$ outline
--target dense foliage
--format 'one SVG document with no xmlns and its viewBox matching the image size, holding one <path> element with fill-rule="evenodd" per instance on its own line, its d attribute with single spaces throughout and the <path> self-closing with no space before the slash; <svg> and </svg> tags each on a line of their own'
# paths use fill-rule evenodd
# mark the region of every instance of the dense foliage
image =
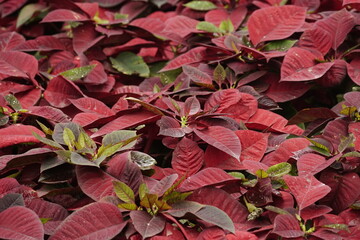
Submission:
<svg viewBox="0 0 360 240">
<path fill-rule="evenodd" d="M 0 0 L 0 239 L 133 239 L 253 239 L 360 239 L 360 49 L 360 4 L 358 0 L 230 0 L 193 1 L 165 0 L 97 0 L 87 1 L 55 0 Z"/>
</svg>

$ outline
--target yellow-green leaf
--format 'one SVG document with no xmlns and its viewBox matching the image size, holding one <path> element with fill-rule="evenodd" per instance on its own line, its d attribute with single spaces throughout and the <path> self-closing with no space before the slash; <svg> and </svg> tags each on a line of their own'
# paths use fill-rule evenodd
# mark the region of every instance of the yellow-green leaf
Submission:
<svg viewBox="0 0 360 240">
<path fill-rule="evenodd" d="M 144 61 L 142 57 L 135 54 L 131 52 L 122 52 L 115 58 L 110 58 L 113 67 L 120 72 L 124 74 L 129 75 L 137 74 L 142 77 L 148 77 L 150 74 L 150 70 L 148 66 Z"/>
<path fill-rule="evenodd" d="M 60 73 L 60 75 L 64 77 L 69 80 L 73 81 L 78 80 L 88 75 L 93 69 L 96 65 L 89 65 L 81 67 L 71 69 Z"/>
<path fill-rule="evenodd" d="M 218 8 L 217 7 L 215 4 L 209 1 L 192 1 L 182 5 L 184 6 L 194 10 L 201 11 L 206 11 L 214 9 Z"/>
<path fill-rule="evenodd" d="M 75 137 L 75 136 L 71 129 L 70 129 L 66 127 L 65 126 L 63 133 L 63 139 L 65 143 L 69 148 L 70 150 L 74 147 L 76 138 Z"/>
<path fill-rule="evenodd" d="M 115 193 L 119 199 L 126 203 L 133 203 L 134 205 L 135 199 L 134 193 L 133 191 L 129 186 L 122 182 L 118 181 L 114 181 L 113 184 Z"/>
<path fill-rule="evenodd" d="M 292 168 L 291 164 L 290 164 L 286 162 L 281 162 L 281 163 L 274 165 L 268 168 L 268 170 L 266 171 L 269 175 L 271 177 L 280 177 L 285 175 L 289 173 L 291 173 L 290 172 Z"/>
</svg>

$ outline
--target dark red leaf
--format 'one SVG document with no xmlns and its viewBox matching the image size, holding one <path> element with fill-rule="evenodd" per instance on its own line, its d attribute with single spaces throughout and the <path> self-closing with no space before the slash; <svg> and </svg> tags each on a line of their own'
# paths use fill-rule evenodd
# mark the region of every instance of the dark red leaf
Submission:
<svg viewBox="0 0 360 240">
<path fill-rule="evenodd" d="M 178 35 L 182 38 L 183 38 L 191 33 L 199 31 L 196 28 L 197 23 L 198 25 L 198 21 L 194 19 L 184 16 L 179 15 L 181 16 L 175 16 L 169 19 L 165 22 L 165 27 L 163 31 L 163 32 L 168 33 L 174 33 Z"/>
<path fill-rule="evenodd" d="M 343 138 L 347 136 L 348 134 L 348 122 L 342 119 L 339 118 L 332 121 L 327 124 L 323 131 L 322 138 L 330 142 L 334 148 L 334 149 L 338 149 L 339 146 Z"/>
<path fill-rule="evenodd" d="M 44 137 L 45 135 L 43 132 L 36 128 L 32 126 L 28 125 L 17 124 L 13 124 L 5 128 L 1 128 L 0 131 L 0 135 L 5 137 L 0 138 L 0 148 L 2 148 L 16 144 L 32 142 L 37 143 L 39 142 L 39 140 L 35 138 L 33 134 L 34 132 Z"/>
<path fill-rule="evenodd" d="M 314 53 L 302 48 L 294 47 L 289 50 L 285 56 L 283 63 L 281 67 L 281 81 L 300 81 L 313 80 L 321 77 L 331 68 L 334 63 L 332 62 L 328 62 L 316 64 L 316 60 L 322 58 L 322 56 Z"/>
<path fill-rule="evenodd" d="M 1 13 L 1 17 L 3 18 L 11 14 L 23 6 L 27 1 L 28 0 L 8 0 L 1 4 L 0 13 Z"/>
<path fill-rule="evenodd" d="M 94 0 L 91 2 L 96 2 L 100 5 L 99 6 L 107 8 L 109 7 L 113 7 L 120 4 L 121 3 L 125 1 L 126 0 Z"/>
<path fill-rule="evenodd" d="M 301 210 L 300 214 L 301 218 L 305 221 L 319 217 L 332 211 L 332 208 L 329 207 L 325 205 L 317 205 L 313 204 Z"/>
<path fill-rule="evenodd" d="M 158 196 L 162 196 L 168 189 L 172 187 L 178 178 L 179 177 L 178 174 L 172 174 L 170 175 L 165 177 L 158 182 L 157 182 L 149 189 L 149 193 L 154 194 L 155 194 Z"/>
<path fill-rule="evenodd" d="M 204 154 L 203 150 L 199 147 L 197 143 L 185 137 L 177 144 L 177 145 L 173 153 L 172 161 L 171 163 L 173 168 L 180 176 L 185 175 L 189 176 L 193 175 L 200 170 L 203 164 L 204 158 Z"/>
<path fill-rule="evenodd" d="M 233 25 L 235 30 L 238 29 L 238 28 L 246 16 L 247 12 L 246 8 L 242 6 L 239 7 L 229 12 L 224 9 L 216 9 L 209 11 L 205 14 L 205 21 L 213 23 L 215 26 L 219 26 L 222 22 L 228 20 L 226 19 L 230 19 Z"/>
<path fill-rule="evenodd" d="M 225 234 L 224 230 L 221 229 L 216 227 L 210 227 L 205 229 L 198 235 L 197 240 L 210 240 L 208 239 L 215 240 L 220 240 L 225 239 Z"/>
<path fill-rule="evenodd" d="M 185 65 L 191 64 L 192 63 L 196 63 L 201 61 L 205 58 L 206 54 L 206 48 L 204 47 L 196 47 L 179 56 L 170 61 L 161 71 L 162 72 L 171 70 L 179 68 Z"/>
<path fill-rule="evenodd" d="M 75 99 L 80 98 L 84 96 L 82 92 L 79 87 L 72 82 L 68 80 L 61 76 L 58 76 L 52 79 L 51 79 L 44 93 L 44 98 L 53 106 L 59 108 L 63 108 L 70 105 L 71 104 L 70 99 Z"/>
<path fill-rule="evenodd" d="M 333 119 L 339 117 L 336 113 L 331 110 L 327 108 L 306 108 L 296 113 L 296 115 L 289 119 L 289 124 L 296 124 L 303 123 L 312 122 L 318 119 Z"/>
<path fill-rule="evenodd" d="M 220 150 L 210 145 L 206 147 L 206 149 L 204 157 L 204 165 L 207 167 L 213 167 L 222 169 L 227 170 L 240 170 L 244 169 L 244 167 L 240 161 Z"/>
<path fill-rule="evenodd" d="M 186 65 L 182 67 L 183 71 L 192 81 L 201 86 L 212 86 L 212 77 L 211 77 L 207 74 L 199 69 L 196 68 L 188 65 Z"/>
<path fill-rule="evenodd" d="M 94 45 L 101 40 L 105 36 L 98 36 L 98 34 L 96 30 L 95 31 L 95 26 L 91 23 L 85 23 L 72 30 L 74 31 L 73 32 L 73 46 L 74 50 L 79 56 L 83 54 L 83 53 Z"/>
<path fill-rule="evenodd" d="M 73 213 L 57 228 L 55 233 L 50 238 L 51 240 L 74 239 L 86 239 L 90 240 L 105 239 L 111 239 L 121 232 L 124 227 L 125 227 L 126 223 L 124 223 L 120 210 L 114 205 L 109 203 L 101 202 L 97 202 L 88 205 L 78 210 Z"/>
<path fill-rule="evenodd" d="M 99 62 L 94 60 L 90 62 L 90 65 L 95 65 L 94 69 L 85 77 L 83 81 L 88 84 L 95 85 L 103 84 L 107 82 L 108 81 L 108 77 L 105 71 L 103 65 Z"/>
<path fill-rule="evenodd" d="M 315 174 L 327 168 L 328 167 L 337 160 L 340 156 L 336 155 L 336 156 L 331 158 L 331 159 L 326 160 L 323 156 L 316 154 L 310 153 L 308 153 L 303 155 L 297 160 L 297 164 L 298 172 L 299 176 L 316 175 Z"/>
<path fill-rule="evenodd" d="M 83 21 L 88 21 L 89 19 L 88 17 L 84 15 L 70 10 L 64 9 L 55 9 L 57 10 L 50 11 L 41 22 L 43 23 L 50 22 L 67 22 L 72 21 L 76 22 Z"/>
<path fill-rule="evenodd" d="M 33 79 L 37 73 L 38 71 L 38 62 L 34 56 L 25 53 L 19 52 L 0 52 L 0 74 L 4 74 L 4 75 L 16 77 L 29 78 Z"/>
<path fill-rule="evenodd" d="M 36 240 L 40 240 L 44 238 L 44 229 L 42 224 L 40 220 L 36 214 L 31 210 L 22 206 L 15 206 L 9 208 L 5 210 L 0 213 L 0 238 L 7 239 L 13 239 L 24 240 L 29 239 Z"/>
<path fill-rule="evenodd" d="M 349 126 L 349 132 L 353 134 L 355 138 L 354 146 L 355 150 L 360 151 L 360 123 L 356 122 L 358 123 L 350 123 Z"/>
<path fill-rule="evenodd" d="M 48 120 L 56 122 L 69 122 L 70 120 L 70 118 L 59 109 L 49 106 L 33 106 L 28 108 L 28 112 L 27 112 L 23 114 L 37 116 L 42 117 Z"/>
<path fill-rule="evenodd" d="M 254 12 L 250 16 L 248 23 L 249 34 L 251 40 L 255 46 L 260 42 L 283 39 L 289 37 L 295 32 L 299 30 L 305 22 L 306 9 L 302 7 L 286 5 L 287 6 L 275 7 L 270 7 L 262 9 L 259 9 Z"/>
<path fill-rule="evenodd" d="M 164 229 L 166 221 L 165 220 L 161 215 L 156 215 L 152 216 L 146 212 L 144 211 L 131 211 L 130 214 L 131 219 L 136 230 L 140 233 L 143 238 L 143 239 L 154 236 L 155 235 L 159 233 Z"/>
<path fill-rule="evenodd" d="M 321 28 L 316 27 L 304 31 L 304 32 L 301 36 L 297 44 L 300 47 L 308 48 L 312 48 L 317 50 L 323 54 L 321 55 L 326 55 L 332 46 L 332 39 L 333 41 L 331 34 L 325 30 Z"/>
<path fill-rule="evenodd" d="M 299 176 L 295 176 L 285 175 L 283 178 L 288 187 L 295 198 L 298 204 L 299 210 L 301 210 L 311 205 L 317 201 L 323 198 L 331 191 L 330 187 L 319 181 L 313 176 L 305 176 L 307 177 Z"/>
<path fill-rule="evenodd" d="M 177 138 L 182 137 L 186 134 L 185 133 L 184 129 L 182 129 L 180 123 L 175 119 L 171 117 L 166 116 L 162 116 L 160 120 L 157 121 L 157 125 L 160 127 L 159 134 L 160 135 L 173 137 Z"/>
<path fill-rule="evenodd" d="M 240 130 L 235 132 L 239 139 L 240 139 L 241 147 L 242 151 L 241 152 L 240 160 L 243 161 L 247 160 L 256 161 L 260 161 L 264 155 L 265 152 L 267 147 L 268 140 L 269 134 L 263 133 L 258 132 L 250 130 Z"/>
<path fill-rule="evenodd" d="M 274 223 L 274 229 L 272 232 L 282 237 L 287 238 L 293 238 L 300 237 L 304 235 L 304 233 L 300 228 L 300 226 L 298 220 L 294 217 L 290 215 L 284 214 L 280 214 L 275 218 Z"/>
<path fill-rule="evenodd" d="M 309 13 L 310 12 L 314 12 L 319 8 L 320 4 L 320 0 L 294 0 L 293 3 L 295 5 L 303 7 L 307 7 Z"/>
<path fill-rule="evenodd" d="M 326 184 L 331 187 L 331 192 L 323 198 L 320 202 L 333 208 L 333 210 L 337 213 L 341 212 L 347 208 L 357 200 L 360 194 L 360 178 L 357 173 L 350 172 L 345 174 L 341 175 L 336 172 L 332 170 L 323 171 L 321 175 L 320 180 Z"/>
<path fill-rule="evenodd" d="M 8 51 L 12 50 L 19 45 L 25 42 L 25 38 L 23 36 L 16 32 L 5 32 L 1 34 L 0 35 L 0 50 L 3 51 Z"/>
<path fill-rule="evenodd" d="M 197 173 L 196 174 L 189 177 L 184 181 L 178 190 L 184 192 L 186 191 L 190 191 L 206 186 L 218 184 L 236 180 L 237 179 L 233 177 L 222 170 L 217 168 L 206 168 Z"/>
<path fill-rule="evenodd" d="M 240 160 L 241 149 L 241 145 L 239 139 L 234 132 L 226 128 L 219 126 L 211 126 L 201 131 L 196 129 L 194 129 L 195 134 L 204 141 L 210 145 L 211 145 L 216 148 L 239 160 Z"/>
<path fill-rule="evenodd" d="M 102 102 L 96 99 L 88 97 L 83 97 L 85 98 L 71 99 L 70 98 L 70 102 L 79 109 L 84 112 L 91 113 L 95 113 L 101 116 L 109 116 L 114 115 L 114 111 L 113 113 L 109 107 L 108 107 Z"/>
<path fill-rule="evenodd" d="M 13 50 L 22 51 L 44 51 L 61 50 L 65 50 L 65 46 L 64 45 L 61 41 L 54 37 L 50 36 L 41 36 L 33 40 L 29 40 L 23 43 L 16 46 Z"/>
<path fill-rule="evenodd" d="M 349 63 L 351 64 L 347 64 L 347 71 L 349 76 L 353 82 L 359 85 L 360 85 L 360 58 L 356 58 Z"/>
<path fill-rule="evenodd" d="M 335 61 L 334 59 L 334 63 L 330 69 L 320 78 L 316 80 L 316 82 L 325 87 L 333 87 L 338 85 L 343 81 L 347 74 L 347 64 L 344 60 L 340 59 L 336 59 Z"/>
</svg>

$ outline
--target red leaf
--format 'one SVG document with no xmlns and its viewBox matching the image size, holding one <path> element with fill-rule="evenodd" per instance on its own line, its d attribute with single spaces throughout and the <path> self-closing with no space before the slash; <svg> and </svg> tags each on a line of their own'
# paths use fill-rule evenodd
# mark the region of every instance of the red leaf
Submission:
<svg viewBox="0 0 360 240">
<path fill-rule="evenodd" d="M 196 28 L 198 21 L 194 19 L 184 16 L 179 15 L 181 16 L 175 16 L 169 19 L 165 22 L 165 27 L 163 31 L 163 32 L 168 33 L 174 33 L 178 35 L 182 38 L 186 37 L 189 34 L 193 32 L 199 32 Z"/>
<path fill-rule="evenodd" d="M 280 145 L 275 151 L 270 153 L 266 155 L 262 161 L 262 163 L 267 164 L 265 165 L 271 166 L 282 162 L 286 162 L 292 157 L 296 154 L 297 151 L 302 150 L 310 145 L 310 143 L 307 139 L 303 138 L 292 138 L 286 140 L 280 144 Z"/>
<path fill-rule="evenodd" d="M 210 145 L 220 150 L 237 159 L 240 159 L 241 147 L 241 145 L 239 139 L 234 132 L 226 128 L 219 126 L 211 126 L 201 131 L 196 129 L 194 129 L 195 134 L 204 141 Z"/>
<path fill-rule="evenodd" d="M 355 150 L 360 151 L 360 123 L 358 122 L 356 123 L 350 123 L 349 126 L 349 133 L 352 133 L 354 135 L 355 139 L 354 145 L 355 149 Z"/>
<path fill-rule="evenodd" d="M 168 136 L 176 138 L 184 137 L 185 133 L 184 129 L 182 129 L 180 123 L 175 119 L 171 117 L 166 116 L 162 116 L 160 120 L 157 121 L 157 125 L 160 127 L 159 134 L 159 135 Z"/>
<path fill-rule="evenodd" d="M 0 140 L 0 148 L 2 148 L 16 144 L 32 142 L 38 143 L 40 141 L 33 136 L 33 131 L 43 137 L 45 137 L 44 133 L 38 129 L 32 126 L 28 125 L 17 124 L 13 124 L 5 128 L 1 128 L 0 131 L 0 136 L 7 136 L 5 137 L 1 137 Z"/>
<path fill-rule="evenodd" d="M 70 118 L 59 109 L 49 106 L 33 106 L 28 108 L 28 112 L 24 113 L 26 115 L 30 115 L 42 117 L 48 120 L 56 122 L 69 122 L 70 120 Z"/>
<path fill-rule="evenodd" d="M 94 113 L 99 115 L 100 116 L 110 116 L 114 115 L 114 114 L 110 108 L 108 107 L 102 102 L 96 99 L 88 97 L 83 97 L 85 98 L 71 99 L 70 98 L 70 102 L 80 110 L 87 113 Z"/>
<path fill-rule="evenodd" d="M 187 65 L 186 65 L 182 67 L 184 74 L 186 75 L 197 84 L 201 86 L 212 86 L 212 77 L 211 77 L 206 73 L 194 67 Z"/>
<path fill-rule="evenodd" d="M 154 113 L 144 110 L 134 112 L 125 114 L 110 122 L 101 127 L 98 131 L 90 137 L 94 137 L 101 136 L 114 131 L 132 127 L 147 123 L 156 121 L 159 117 L 159 115 L 155 115 Z"/>
<path fill-rule="evenodd" d="M 312 48 L 317 50 L 323 54 L 321 55 L 326 55 L 332 46 L 332 37 L 329 32 L 328 32 L 321 28 L 316 27 L 304 31 L 304 32 L 301 36 L 297 44 L 298 44 L 299 47 L 308 48 Z"/>
<path fill-rule="evenodd" d="M 143 238 L 143 239 L 154 236 L 155 235 L 159 233 L 164 229 L 166 221 L 165 220 L 161 215 L 156 215 L 152 216 L 146 212 L 144 211 L 131 211 L 130 214 L 131 219 L 136 230 L 140 233 Z"/>
<path fill-rule="evenodd" d="M 317 12 L 315 11 L 319 8 L 320 4 L 320 0 L 294 0 L 292 3 L 295 5 L 305 7 L 307 7 L 309 13 L 310 12 Z"/>
<path fill-rule="evenodd" d="M 227 21 L 225 20 L 230 19 L 233 25 L 235 30 L 238 29 L 238 28 L 243 21 L 246 16 L 247 12 L 246 8 L 242 6 L 239 7 L 229 12 L 224 9 L 216 9 L 209 11 L 205 14 L 205 21 L 210 22 L 217 26 L 219 26 L 220 25 L 222 21 Z"/>
<path fill-rule="evenodd" d="M 237 180 L 237 179 L 228 174 L 224 171 L 220 169 L 216 168 L 206 168 L 197 173 L 196 174 L 189 177 L 183 182 L 178 190 L 183 192 L 187 191 L 191 191 L 202 187 L 217 184 L 224 183 L 228 181 L 232 181 Z"/>
<path fill-rule="evenodd" d="M 304 235 L 304 233 L 300 228 L 300 227 L 299 223 L 297 219 L 291 215 L 284 214 L 281 214 L 277 215 L 274 221 L 274 230 L 271 232 L 285 238 L 293 238 L 300 237 Z"/>
<path fill-rule="evenodd" d="M 360 58 L 355 58 L 349 63 L 351 64 L 347 64 L 347 68 L 348 74 L 352 81 L 358 85 L 360 85 Z"/>
<path fill-rule="evenodd" d="M 354 17 L 344 8 L 343 10 L 337 11 L 331 15 L 327 18 L 320 20 L 315 23 L 315 26 L 324 30 L 328 32 L 332 38 L 332 48 L 335 50 L 343 43 L 348 34 L 355 25 Z"/>
<path fill-rule="evenodd" d="M 65 46 L 64 45 L 61 41 L 54 37 L 50 36 L 41 36 L 33 40 L 29 40 L 21 44 L 17 45 L 14 49 L 14 50 L 21 51 L 44 51 L 61 50 L 65 50 Z"/>
<path fill-rule="evenodd" d="M 90 23 L 85 23 L 73 29 L 73 46 L 74 50 L 79 56 L 83 54 L 83 53 L 94 45 L 98 42 L 103 38 L 106 36 L 98 36 L 98 32 L 94 30 L 96 29 L 95 28 L 94 24 Z"/>
<path fill-rule="evenodd" d="M 209 205 L 214 206 L 222 210 L 231 218 L 234 223 L 244 223 L 248 214 L 248 210 L 238 201 L 229 194 L 222 189 L 214 188 L 206 187 L 208 188 L 202 188 L 194 191 L 193 194 L 188 197 L 187 200 L 197 202 L 201 204 Z"/>
<path fill-rule="evenodd" d="M 7 16 L 11 14 L 23 6 L 27 1 L 28 0 L 8 0 L 1 4 L 1 10 L 0 8 L 1 18 L 5 18 Z"/>
<path fill-rule="evenodd" d="M 296 113 L 296 115 L 289 119 L 289 124 L 297 124 L 301 123 L 312 122 L 318 119 L 333 119 L 339 117 L 336 113 L 331 110 L 327 108 L 306 108 Z"/>
<path fill-rule="evenodd" d="M 33 88 L 31 90 L 19 93 L 15 95 L 19 101 L 23 109 L 27 109 L 33 106 L 40 100 L 42 91 L 38 88 Z"/>
<path fill-rule="evenodd" d="M 104 197 L 114 195 L 113 184 L 112 182 L 117 179 L 112 177 L 100 169 L 99 168 L 83 166 L 76 166 L 76 174 L 78 183 L 82 191 L 87 195 L 96 201 L 98 201 Z"/>
<path fill-rule="evenodd" d="M 258 45 L 258 43 L 266 41 L 283 39 L 289 37 L 295 32 L 299 30 L 305 22 L 306 9 L 302 7 L 286 5 L 287 6 L 275 7 L 270 7 L 262 9 L 257 10 L 251 14 L 248 22 L 248 26 L 250 38 L 254 45 Z"/>
<path fill-rule="evenodd" d="M 111 239 L 121 232 L 126 224 L 123 220 L 120 210 L 116 206 L 109 203 L 101 202 L 97 202 L 88 205 L 76 211 L 63 221 L 63 223 L 57 228 L 55 233 L 50 238 L 51 240 L 76 239 L 86 239 L 90 240 L 107 239 Z"/>
<path fill-rule="evenodd" d="M 34 198 L 31 202 L 27 204 L 27 207 L 35 212 L 39 217 L 40 218 L 49 218 L 50 220 L 44 224 L 44 226 L 45 234 L 50 235 L 52 235 L 55 231 L 55 230 L 64 219 L 68 216 L 68 212 L 65 208 L 60 205 L 43 200 L 39 198 Z"/>
<path fill-rule="evenodd" d="M 51 79 L 44 93 L 44 98 L 53 106 L 59 108 L 63 108 L 70 105 L 71 104 L 70 99 L 75 99 L 83 97 L 83 94 L 80 89 L 77 85 L 61 76 L 58 76 L 52 79 Z"/>
<path fill-rule="evenodd" d="M 9 51 L 13 49 L 17 46 L 25 42 L 25 38 L 23 36 L 16 32 L 5 32 L 1 34 L 0 35 L 0 51 Z"/>
<path fill-rule="evenodd" d="M 34 56 L 25 53 L 19 52 L 0 52 L 0 74 L 16 77 L 30 78 L 32 79 L 34 78 L 38 71 L 38 62 Z"/>
<path fill-rule="evenodd" d="M 335 161 L 340 157 L 337 155 L 331 159 L 327 160 L 322 156 L 317 154 L 309 153 L 302 155 L 299 160 L 298 158 L 297 165 L 299 177 L 300 176 L 314 175 L 319 172 L 320 172 L 328 167 Z"/>
<path fill-rule="evenodd" d="M 305 176 L 307 177 L 299 176 L 295 176 L 285 175 L 283 178 L 288 187 L 295 198 L 298 204 L 299 210 L 301 210 L 306 207 L 307 207 L 326 196 L 331 190 L 331 188 L 319 181 L 313 176 Z"/>
<path fill-rule="evenodd" d="M 319 217 L 332 211 L 333 210 L 329 207 L 324 205 L 317 205 L 313 204 L 301 210 L 300 214 L 301 218 L 305 221 Z"/>
<path fill-rule="evenodd" d="M 65 9 L 55 9 L 57 10 L 50 11 L 41 22 L 43 23 L 48 22 L 68 22 L 72 21 L 76 22 L 83 21 L 87 21 L 90 19 L 86 16 L 73 11 Z"/>
<path fill-rule="evenodd" d="M 90 62 L 90 65 L 95 65 L 94 69 L 85 77 L 83 81 L 88 84 L 95 85 L 104 84 L 108 81 L 108 77 L 105 71 L 103 65 L 99 62 L 94 60 Z"/>
<path fill-rule="evenodd" d="M 206 54 L 206 48 L 204 47 L 196 47 L 179 56 L 169 62 L 168 63 L 160 72 L 168 71 L 171 70 L 179 68 L 185 65 L 191 64 L 192 63 L 196 63 L 201 61 L 205 58 Z"/>
<path fill-rule="evenodd" d="M 44 238 L 44 229 L 41 222 L 38 217 L 33 211 L 22 206 L 15 206 L 9 208 L 5 210 L 0 213 L 0 238 L 6 239 L 29 240 L 40 240 Z"/>
<path fill-rule="evenodd" d="M 289 50 L 285 56 L 283 63 L 281 67 L 281 81 L 300 81 L 313 80 L 321 77 L 331 68 L 334 63 L 332 62 L 328 62 L 316 64 L 315 63 L 317 59 L 321 59 L 323 57 L 320 55 L 316 55 L 308 50 L 296 47 L 294 47 Z"/>
<path fill-rule="evenodd" d="M 198 235 L 197 240 L 210 240 L 208 239 L 215 240 L 221 240 L 226 239 L 224 230 L 221 229 L 216 227 L 208 227 L 210 228 L 206 228 Z"/>
<path fill-rule="evenodd" d="M 251 129 L 262 130 L 267 130 L 277 132 L 287 133 L 296 135 L 300 135 L 304 132 L 303 131 L 302 129 L 295 125 L 290 125 L 286 126 L 288 122 L 285 118 L 277 114 L 267 110 L 259 109 L 258 109 L 256 113 L 251 117 L 250 118 L 246 124 L 247 127 Z"/>
<path fill-rule="evenodd" d="M 185 137 L 177 144 L 172 156 L 172 161 L 171 163 L 173 168 L 180 176 L 185 175 L 190 176 L 194 174 L 200 170 L 202 166 L 204 159 L 204 154 L 203 150 L 199 147 L 197 143 Z"/>
<path fill-rule="evenodd" d="M 269 134 L 262 133 L 250 130 L 240 130 L 235 132 L 239 139 L 240 139 L 241 147 L 242 148 L 240 160 L 243 161 L 247 160 L 256 161 L 260 161 L 264 155 L 265 152 L 267 148 L 267 146 Z"/>
<path fill-rule="evenodd" d="M 347 74 L 346 75 L 347 69 L 347 64 L 344 60 L 340 59 L 336 59 L 331 67 L 322 77 L 316 80 L 316 82 L 325 87 L 333 87 L 338 85 L 343 81 Z"/>
<path fill-rule="evenodd" d="M 218 168 L 226 170 L 242 170 L 245 168 L 244 167 L 240 161 L 234 158 L 222 151 L 210 145 L 206 147 L 206 149 L 204 157 L 204 163 L 206 167 L 211 167 Z"/>
<path fill-rule="evenodd" d="M 319 179 L 326 184 L 331 187 L 331 192 L 323 198 L 320 202 L 333 208 L 333 210 L 337 213 L 341 212 L 347 208 L 357 200 L 360 195 L 360 178 L 357 173 L 352 172 L 341 175 L 336 172 L 332 170 L 323 171 Z"/>
<path fill-rule="evenodd" d="M 338 149 L 339 146 L 343 138 L 347 136 L 348 134 L 348 128 L 349 122 L 346 121 L 342 119 L 338 118 L 328 123 L 324 129 L 323 132 L 322 138 L 323 138 L 331 143 L 334 148 L 334 149 Z"/>
</svg>

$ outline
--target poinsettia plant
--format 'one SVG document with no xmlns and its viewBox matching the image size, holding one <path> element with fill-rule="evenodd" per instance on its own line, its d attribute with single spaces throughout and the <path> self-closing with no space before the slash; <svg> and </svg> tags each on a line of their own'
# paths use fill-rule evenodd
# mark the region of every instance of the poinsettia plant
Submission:
<svg viewBox="0 0 360 240">
<path fill-rule="evenodd" d="M 360 201 L 360 65 L 359 48 L 360 3 L 355 0 L 148 0 L 135 1 L 125 0 L 0 0 L 0 239 L 176 239 L 360 239 Z"/>
</svg>

